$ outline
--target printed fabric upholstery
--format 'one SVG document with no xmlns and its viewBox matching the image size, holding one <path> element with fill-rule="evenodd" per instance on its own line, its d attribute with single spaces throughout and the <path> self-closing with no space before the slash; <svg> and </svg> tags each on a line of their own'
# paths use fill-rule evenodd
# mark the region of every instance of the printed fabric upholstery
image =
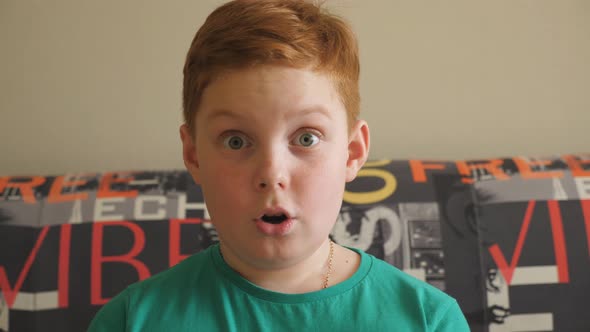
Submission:
<svg viewBox="0 0 590 332">
<path fill-rule="evenodd" d="M 355 180 L 347 185 L 340 215 L 331 235 L 334 242 L 366 251 L 439 288 L 456 298 L 473 331 L 590 331 L 590 319 L 587 314 L 590 290 L 590 153 L 543 158 L 521 157 L 478 160 L 439 161 L 425 160 L 385 160 L 368 162 Z M 208 217 L 201 190 L 184 170 L 164 170 L 42 176 L 20 176 L 0 177 L 0 331 L 84 331 L 99 308 L 130 284 L 158 273 L 217 242 L 216 232 Z"/>
</svg>

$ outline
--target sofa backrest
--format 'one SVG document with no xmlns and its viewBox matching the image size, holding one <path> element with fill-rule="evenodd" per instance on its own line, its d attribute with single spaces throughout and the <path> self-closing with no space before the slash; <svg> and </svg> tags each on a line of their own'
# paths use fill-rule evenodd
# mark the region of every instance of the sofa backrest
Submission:
<svg viewBox="0 0 590 332">
<path fill-rule="evenodd" d="M 443 290 L 457 299 L 473 331 L 590 331 L 590 320 L 587 316 L 590 287 L 590 153 L 546 158 L 520 157 L 466 161 L 386 160 L 368 162 L 355 180 L 347 185 L 341 212 L 330 237 L 339 244 L 362 249 Z M 60 331 L 85 331 L 96 310 L 128 285 L 151 276 L 206 248 L 217 241 L 216 231 L 209 221 L 201 190 L 184 170 L 138 171 L 52 176 L 24 176 L 0 177 L 0 330 L 27 331 L 55 330 Z"/>
</svg>

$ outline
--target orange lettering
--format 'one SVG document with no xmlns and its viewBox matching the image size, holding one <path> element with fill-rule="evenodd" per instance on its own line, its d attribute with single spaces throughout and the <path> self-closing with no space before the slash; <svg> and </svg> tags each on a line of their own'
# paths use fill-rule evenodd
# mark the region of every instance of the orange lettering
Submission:
<svg viewBox="0 0 590 332">
<path fill-rule="evenodd" d="M 445 169 L 445 164 L 426 164 L 420 160 L 410 160 L 409 163 L 411 169 L 414 182 L 427 182 L 426 171 L 427 169 L 434 170 L 441 170 Z"/>
<path fill-rule="evenodd" d="M 570 155 L 566 155 L 562 157 L 567 163 L 572 172 L 572 176 L 575 177 L 590 177 L 590 170 L 584 170 L 583 165 L 586 164 L 590 165 L 590 159 L 588 160 L 582 160 L 578 156 Z"/>
<path fill-rule="evenodd" d="M 47 200 L 50 203 L 55 203 L 68 201 L 81 200 L 85 200 L 89 197 L 87 193 L 62 194 L 64 187 L 71 186 L 76 186 L 85 184 L 88 181 L 84 180 L 70 181 L 65 181 L 65 176 L 59 176 L 55 178 L 55 179 L 51 187 Z"/>
<path fill-rule="evenodd" d="M 509 176 L 502 171 L 499 167 L 503 164 L 503 160 L 499 159 L 492 159 L 486 162 L 477 163 L 471 162 L 469 164 L 465 161 L 456 161 L 457 168 L 460 174 L 464 176 L 461 182 L 470 184 L 475 182 L 472 175 L 472 170 L 485 169 L 489 173 L 493 175 L 496 179 L 505 180 L 509 179 Z"/>
<path fill-rule="evenodd" d="M 539 160 L 529 161 L 519 157 L 512 158 L 513 159 L 522 177 L 526 179 L 533 179 L 556 178 L 563 178 L 563 172 L 559 171 L 552 171 L 536 172 L 532 170 L 531 166 L 545 166 L 551 164 L 551 161 L 545 160 Z"/>
<path fill-rule="evenodd" d="M 99 189 L 97 193 L 97 198 L 120 197 L 135 197 L 139 194 L 137 190 L 125 191 L 112 191 L 110 186 L 114 183 L 127 183 L 132 181 L 135 179 L 132 177 L 122 178 L 115 175 L 131 174 L 133 173 L 105 173 L 102 177 L 99 185 Z"/>
<path fill-rule="evenodd" d="M 36 202 L 33 188 L 37 187 L 44 183 L 47 180 L 41 176 L 32 176 L 30 177 L 24 177 L 26 178 L 30 178 L 30 181 L 24 182 L 18 182 L 10 181 L 19 178 L 23 177 L 0 177 L 0 192 L 4 191 L 8 187 L 18 188 L 23 198 L 23 201 L 27 203 L 34 203 Z"/>
</svg>

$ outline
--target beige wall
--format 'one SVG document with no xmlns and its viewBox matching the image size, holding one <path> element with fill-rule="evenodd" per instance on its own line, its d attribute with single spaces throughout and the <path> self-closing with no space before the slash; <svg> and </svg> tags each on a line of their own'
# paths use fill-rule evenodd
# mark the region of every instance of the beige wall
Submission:
<svg viewBox="0 0 590 332">
<path fill-rule="evenodd" d="M 544 155 L 590 151 L 588 128 L 590 124 L 590 0 L 403 1 L 377 0 L 331 0 L 328 5 L 352 23 L 360 39 L 362 62 L 362 114 L 372 128 L 372 158 L 482 158 L 521 154 Z M 221 1 L 66 1 L 0 0 L 0 175 L 49 174 L 84 171 L 183 168 L 177 131 L 181 120 L 181 73 L 184 57 L 192 37 L 206 16 Z"/>
</svg>

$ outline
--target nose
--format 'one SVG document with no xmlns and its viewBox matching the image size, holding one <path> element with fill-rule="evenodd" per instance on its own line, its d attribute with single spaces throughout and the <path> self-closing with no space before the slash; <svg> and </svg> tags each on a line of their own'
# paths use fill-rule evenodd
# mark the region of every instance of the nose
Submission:
<svg viewBox="0 0 590 332">
<path fill-rule="evenodd" d="M 283 190 L 288 187 L 288 161 L 282 153 L 276 149 L 267 149 L 259 152 L 257 157 L 258 161 L 256 166 L 256 170 L 254 178 L 254 186 L 256 190 L 261 191 Z"/>
</svg>

